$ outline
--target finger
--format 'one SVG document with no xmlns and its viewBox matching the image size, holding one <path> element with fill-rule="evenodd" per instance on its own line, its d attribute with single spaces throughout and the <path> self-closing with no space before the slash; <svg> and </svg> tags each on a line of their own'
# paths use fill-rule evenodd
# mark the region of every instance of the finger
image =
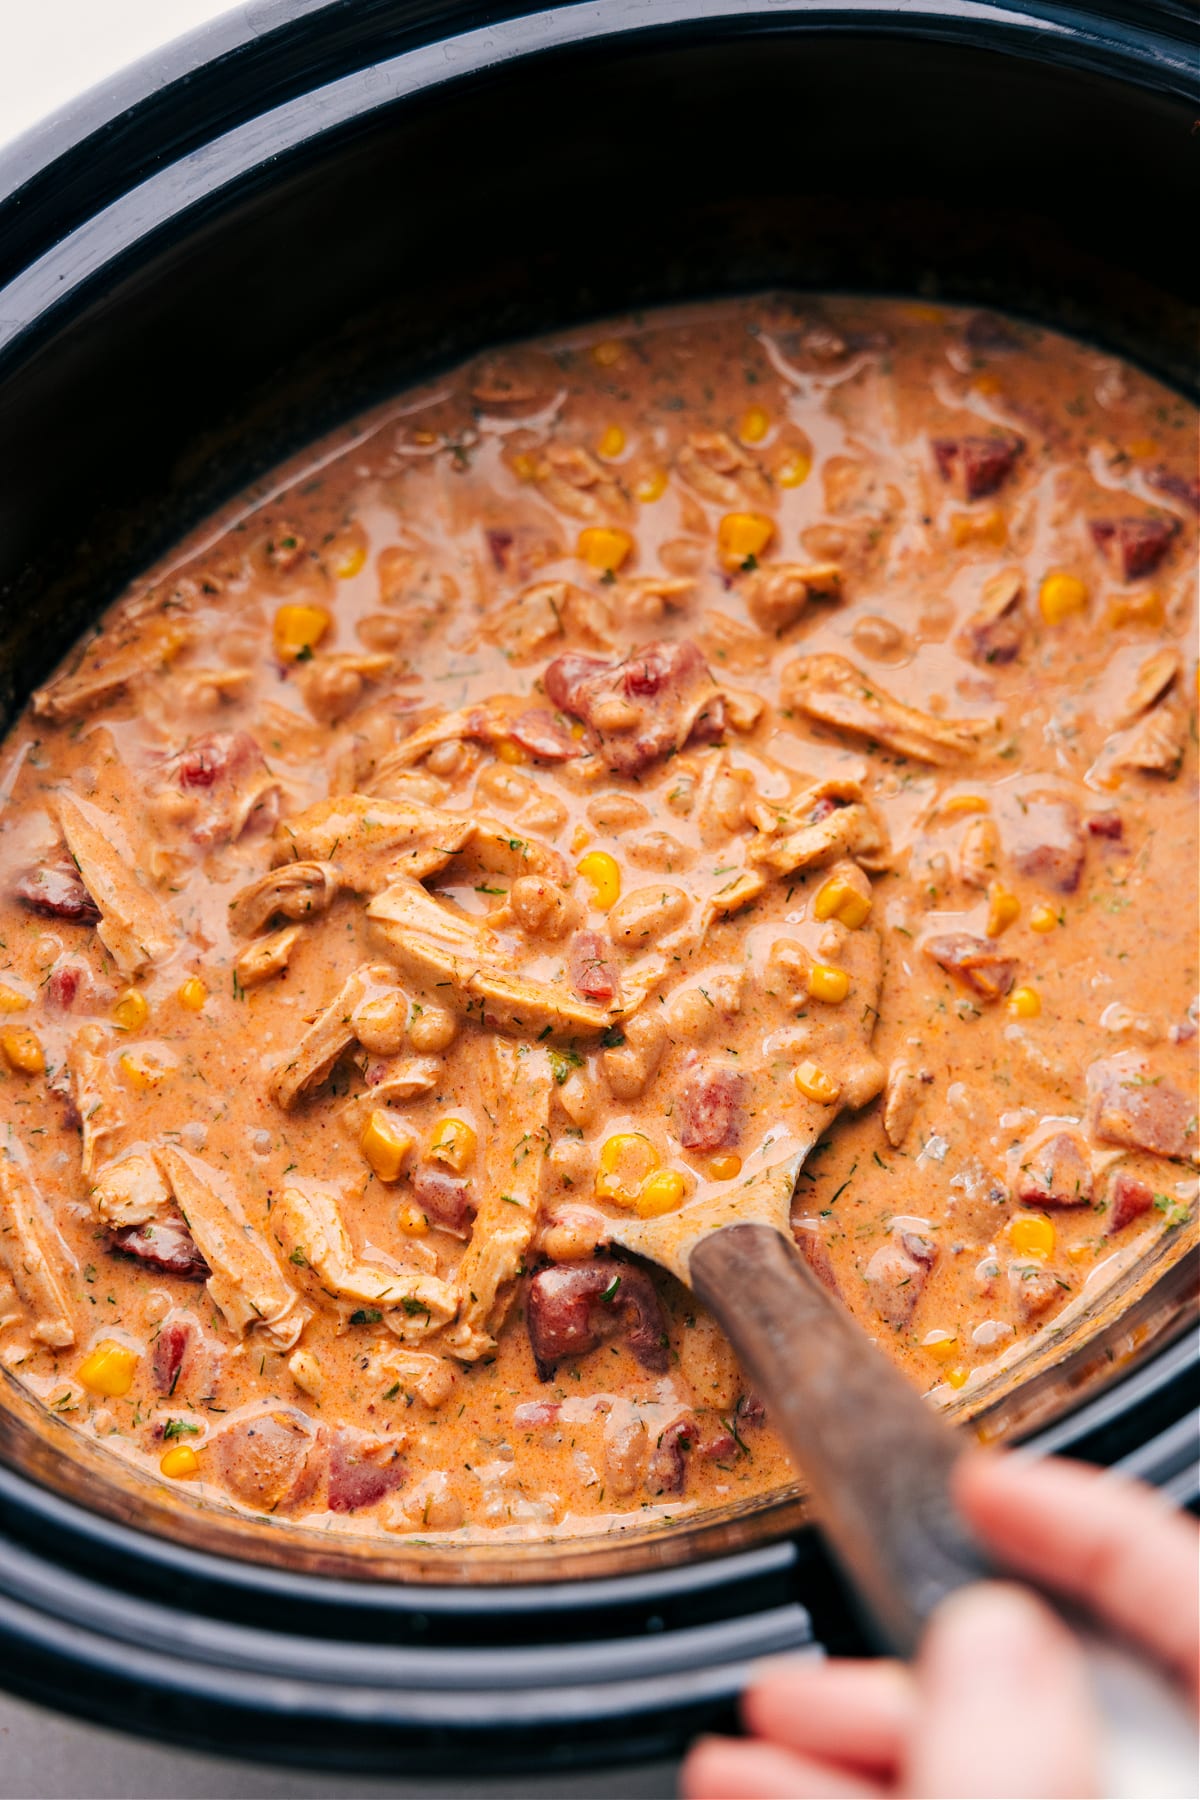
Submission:
<svg viewBox="0 0 1200 1800">
<path fill-rule="evenodd" d="M 1097 1728 L 1081 1659 L 1069 1633 L 1048 1608 L 1027 1591 L 1005 1583 L 981 1583 L 959 1591 L 938 1608 L 923 1643 L 917 1667 L 918 1709 L 903 1777 L 903 1792 L 938 1800 L 970 1794 L 981 1800 L 1064 1800 L 1098 1793 L 1092 1747 Z"/>
<path fill-rule="evenodd" d="M 683 1761 L 679 1791 L 684 1800 L 882 1800 L 882 1788 L 822 1763 L 764 1743 L 712 1737 L 699 1740 Z"/>
<path fill-rule="evenodd" d="M 1152 1490 L 1077 1464 L 1054 1459 L 1038 1462 L 992 1453 L 963 1456 L 955 1477 L 956 1495 L 968 1518 L 1007 1567 L 1076 1599 L 1156 1655 L 1194 1688 L 1200 1676 L 1200 1599 L 1196 1583 L 1200 1537 L 1191 1521 L 1170 1510 Z"/>
<path fill-rule="evenodd" d="M 742 1708 L 748 1729 L 778 1745 L 813 1758 L 865 1771 L 890 1773 L 898 1761 L 915 1712 L 915 1695 L 911 1675 L 896 1662 L 840 1660 L 821 1662 L 796 1660 L 764 1665 L 743 1698 Z"/>
</svg>

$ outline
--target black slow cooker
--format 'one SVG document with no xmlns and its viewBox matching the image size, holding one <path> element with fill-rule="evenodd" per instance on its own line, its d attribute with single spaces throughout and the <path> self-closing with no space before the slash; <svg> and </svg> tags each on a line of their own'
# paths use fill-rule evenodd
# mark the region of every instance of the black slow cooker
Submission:
<svg viewBox="0 0 1200 1800">
<path fill-rule="evenodd" d="M 1037 0 L 917 0 L 903 8 L 855 0 L 586 0 L 550 10 L 411 0 L 261 0 L 168 49 L 19 142 L 0 162 L 0 684 L 11 710 L 126 581 L 226 496 L 362 405 L 483 345 L 637 305 L 766 286 L 904 292 L 1004 307 L 1090 338 L 1194 392 L 1199 265 L 1195 259 L 1200 33 L 1187 0 L 1106 0 L 1083 8 Z M 683 1536 L 673 1548 L 510 1555 L 456 1567 L 339 1566 L 201 1539 L 33 1430 L 14 1390 L 0 1408 L 0 1679 L 20 1694 L 117 1726 L 243 1754 L 397 1773 L 553 1769 L 670 1754 L 700 1728 L 727 1726 L 751 1660 L 784 1649 L 862 1647 L 859 1622 L 797 1502 Z M 1066 1347 L 976 1419 L 977 1430 L 1129 1469 L 1188 1505 L 1197 1499 L 1195 1253 L 1171 1260 L 1081 1347 Z"/>
</svg>

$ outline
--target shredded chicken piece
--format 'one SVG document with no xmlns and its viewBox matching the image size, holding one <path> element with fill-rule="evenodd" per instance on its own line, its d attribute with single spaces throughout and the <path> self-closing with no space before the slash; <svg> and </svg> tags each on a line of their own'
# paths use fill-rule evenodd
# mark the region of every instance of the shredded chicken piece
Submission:
<svg viewBox="0 0 1200 1800">
<path fill-rule="evenodd" d="M 1178 772 L 1187 743 L 1187 719 L 1182 709 L 1165 700 L 1157 704 L 1114 742 L 1108 764 L 1110 768 L 1126 768 L 1148 773 L 1172 776 Z"/>
<path fill-rule="evenodd" d="M 1168 691 L 1176 682 L 1182 671 L 1182 658 L 1175 647 L 1164 647 L 1155 652 L 1142 663 L 1133 688 L 1116 722 L 1120 725 L 1129 725 L 1163 698 Z"/>
<path fill-rule="evenodd" d="M 0 1260 L 7 1269 L 20 1298 L 32 1316 L 31 1337 L 54 1349 L 70 1348 L 77 1339 L 68 1297 L 78 1277 L 74 1260 L 58 1232 L 26 1164 L 24 1149 L 13 1136 L 0 1154 Z"/>
<path fill-rule="evenodd" d="M 304 934 L 305 926 L 295 924 L 255 939 L 240 952 L 235 960 L 234 968 L 241 989 L 249 989 L 272 978 L 288 967 L 291 953 Z"/>
<path fill-rule="evenodd" d="M 170 955 L 175 946 L 168 916 L 160 903 L 132 873 L 137 861 L 121 842 L 114 824 L 97 808 L 63 789 L 59 796 L 59 814 L 64 836 L 84 884 L 101 914 L 97 933 L 123 974 L 132 975 Z"/>
<path fill-rule="evenodd" d="M 598 649 L 609 649 L 612 641 L 612 613 L 606 601 L 565 580 L 534 583 L 487 617 L 480 635 L 502 646 L 509 661 L 516 667 L 542 656 L 549 644 L 574 639 Z"/>
<path fill-rule="evenodd" d="M 277 916 L 306 920 L 328 911 L 338 888 L 338 872 L 331 862 L 285 862 L 281 869 L 273 869 L 236 893 L 228 905 L 228 929 L 241 938 L 248 938 Z"/>
<path fill-rule="evenodd" d="M 800 658 L 784 668 L 781 678 L 781 702 L 830 727 L 862 737 L 913 760 L 935 764 L 951 764 L 975 756 L 992 727 L 988 720 L 944 719 L 906 705 L 885 692 L 847 660 L 834 654 Z"/>
<path fill-rule="evenodd" d="M 171 1192 L 152 1157 L 144 1154 L 131 1154 L 109 1165 L 101 1171 L 92 1187 L 90 1198 L 96 1217 L 110 1229 L 116 1230 L 143 1225 L 159 1219 L 172 1210 Z"/>
<path fill-rule="evenodd" d="M 463 1361 L 474 1361 L 494 1348 L 496 1333 L 507 1314 L 537 1226 L 542 1159 L 550 1141 L 548 1120 L 553 1081 L 550 1061 L 544 1050 L 492 1040 L 488 1065 L 483 1075 L 488 1114 L 497 1120 L 488 1145 L 486 1178 L 471 1237 L 458 1269 L 459 1318 L 446 1334 L 447 1347 Z"/>
<path fill-rule="evenodd" d="M 791 797 L 785 807 L 759 799 L 748 810 L 760 833 L 747 849 L 747 861 L 781 876 L 850 856 L 867 869 L 880 870 L 888 866 L 890 851 L 883 823 L 865 800 L 861 785 L 852 780 L 838 778 L 815 782 Z"/>
<path fill-rule="evenodd" d="M 494 1029 L 525 1035 L 597 1035 L 610 1026 L 618 1009 L 601 1008 L 577 999 L 568 988 L 525 978 L 515 966 L 513 953 L 487 924 L 435 901 L 417 882 L 399 881 L 370 903 L 368 914 L 379 936 L 402 970 L 426 986 L 438 988 L 441 1000 Z"/>
<path fill-rule="evenodd" d="M 996 875 L 1001 855 L 1001 845 L 998 827 L 991 817 L 983 816 L 972 819 L 964 830 L 958 853 L 958 872 L 964 883 L 974 888 L 985 889 Z"/>
<path fill-rule="evenodd" d="M 190 641 L 190 630 L 177 620 L 161 620 L 144 632 L 126 639 L 120 625 L 91 643 L 80 664 L 33 694 L 32 709 L 40 717 L 59 723 L 85 715 L 105 700 L 110 699 L 138 677 L 164 669 Z"/>
<path fill-rule="evenodd" d="M 317 1017 L 299 1042 L 292 1057 L 274 1070 L 270 1083 L 272 1094 L 280 1105 L 289 1110 L 325 1081 L 340 1056 L 357 1039 L 354 1016 L 365 1002 L 395 991 L 396 985 L 393 972 L 387 965 L 363 964 L 349 974 L 334 999 Z"/>
<path fill-rule="evenodd" d="M 902 1145 L 916 1116 L 923 1081 L 921 1073 L 903 1060 L 892 1064 L 887 1080 L 883 1112 L 883 1123 L 885 1135 L 892 1146 L 898 1148 Z"/>
<path fill-rule="evenodd" d="M 594 523 L 609 517 L 622 517 L 628 512 L 628 503 L 621 489 L 596 459 L 583 447 L 551 443 L 546 447 L 536 467 L 535 477 L 543 494 L 550 503 L 572 517 Z"/>
<path fill-rule="evenodd" d="M 701 915 L 700 936 L 702 940 L 714 920 L 735 914 L 754 902 L 765 890 L 768 884 L 766 877 L 757 871 L 743 870 L 708 899 Z"/>
<path fill-rule="evenodd" d="M 762 503 L 770 502 L 772 490 L 754 460 L 726 433 L 714 431 L 697 431 L 691 433 L 676 457 L 676 469 L 682 480 L 704 499 L 730 508 L 735 507 L 749 499 Z"/>
<path fill-rule="evenodd" d="M 292 1350 L 311 1314 L 280 1270 L 264 1238 L 247 1219 L 233 1191 L 230 1179 L 191 1155 L 169 1146 L 157 1150 L 157 1158 L 193 1239 L 211 1271 L 206 1288 L 231 1330 L 241 1336 L 254 1327 L 280 1351 Z"/>
<path fill-rule="evenodd" d="M 435 1276 L 372 1265 L 357 1259 L 334 1195 L 324 1191 L 291 1187 L 285 1188 L 271 1213 L 272 1225 L 290 1263 L 300 1269 L 314 1294 L 381 1310 L 386 1326 L 402 1339 L 417 1341 L 453 1318 L 458 1306 L 454 1290 Z"/>
<path fill-rule="evenodd" d="M 342 886 L 364 894 L 377 894 L 399 873 L 420 880 L 440 871 L 471 837 L 474 823 L 467 817 L 414 802 L 351 793 L 320 802 L 295 817 L 282 821 L 275 831 L 272 860 L 276 867 L 292 863 L 332 865 Z"/>
<path fill-rule="evenodd" d="M 81 1128 L 81 1173 L 85 1179 L 91 1177 L 96 1167 L 97 1153 L 103 1144 L 122 1129 L 123 1123 L 118 1104 L 119 1092 L 107 1058 L 100 1047 L 107 1041 L 99 1026 L 85 1026 L 72 1041 L 69 1053 L 73 1100 Z"/>
<path fill-rule="evenodd" d="M 525 876 L 544 877 L 564 886 L 569 879 L 567 867 L 562 856 L 550 846 L 534 838 L 518 834 L 509 826 L 488 817 L 473 821 L 471 837 L 463 853 L 464 858 L 484 871 L 516 879 Z"/>
<path fill-rule="evenodd" d="M 277 915 L 294 920 L 307 920 L 327 910 L 339 889 L 338 870 L 330 863 L 303 861 L 288 864 L 269 872 L 239 891 L 230 903 L 229 922 L 231 931 L 240 936 L 252 936 Z"/>
<path fill-rule="evenodd" d="M 405 1396 L 414 1395 L 435 1411 L 446 1403 L 457 1384 L 454 1364 L 446 1358 L 428 1351 L 412 1350 L 388 1346 L 379 1349 L 370 1357 L 367 1376 L 385 1390 L 398 1383 Z"/>
<path fill-rule="evenodd" d="M 432 1092 L 444 1074 L 444 1066 L 440 1058 L 430 1057 L 401 1058 L 385 1069 L 378 1079 L 369 1079 L 369 1086 L 342 1107 L 342 1116 L 351 1130 L 360 1130 L 373 1110 Z"/>
</svg>

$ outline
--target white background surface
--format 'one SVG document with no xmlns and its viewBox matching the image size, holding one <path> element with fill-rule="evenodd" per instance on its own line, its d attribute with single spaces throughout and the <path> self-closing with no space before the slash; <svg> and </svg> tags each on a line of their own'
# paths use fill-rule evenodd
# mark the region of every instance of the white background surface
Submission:
<svg viewBox="0 0 1200 1800">
<path fill-rule="evenodd" d="M 674 1772 L 667 1767 L 538 1781 L 524 1779 L 488 1784 L 370 1781 L 221 1761 L 119 1736 L 31 1707 L 0 1693 L 0 1800 L 258 1800 L 305 1800 L 311 1796 L 419 1796 L 421 1800 L 560 1800 L 663 1800 L 674 1792 Z M 227 0 L 0 0 L 0 147 L 89 89 L 171 40 L 231 10 Z"/>
<path fill-rule="evenodd" d="M 172 39 L 230 10 L 230 0 L 0 0 L 0 145 L 9 141 L 83 92 Z"/>
</svg>

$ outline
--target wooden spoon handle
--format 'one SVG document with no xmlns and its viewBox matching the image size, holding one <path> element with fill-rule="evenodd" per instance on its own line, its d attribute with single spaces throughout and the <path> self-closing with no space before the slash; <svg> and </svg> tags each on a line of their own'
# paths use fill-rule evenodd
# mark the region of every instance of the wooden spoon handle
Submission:
<svg viewBox="0 0 1200 1800">
<path fill-rule="evenodd" d="M 690 1283 L 724 1328 L 811 1489 L 823 1532 L 871 1615 L 883 1647 L 911 1658 L 926 1620 L 943 1596 L 994 1572 L 953 1507 L 948 1480 L 961 1443 L 813 1277 L 790 1243 L 774 1227 L 747 1223 L 722 1228 L 699 1242 L 690 1254 Z M 1099 1762 L 1105 1796 L 1195 1796 L 1196 1727 L 1193 1709 L 1160 1669 L 1124 1646 L 1080 1630 L 1078 1619 L 1064 1615 L 1078 1636 L 1100 1723 Z"/>
<path fill-rule="evenodd" d="M 929 1614 L 950 1591 L 994 1573 L 953 1506 L 948 1478 L 961 1446 L 955 1436 L 821 1285 L 778 1230 L 746 1222 L 715 1231 L 695 1246 L 690 1259 L 691 1285 L 726 1331 L 783 1441 L 810 1485 L 822 1531 L 866 1605 L 885 1648 L 906 1657 L 912 1655 Z"/>
</svg>

